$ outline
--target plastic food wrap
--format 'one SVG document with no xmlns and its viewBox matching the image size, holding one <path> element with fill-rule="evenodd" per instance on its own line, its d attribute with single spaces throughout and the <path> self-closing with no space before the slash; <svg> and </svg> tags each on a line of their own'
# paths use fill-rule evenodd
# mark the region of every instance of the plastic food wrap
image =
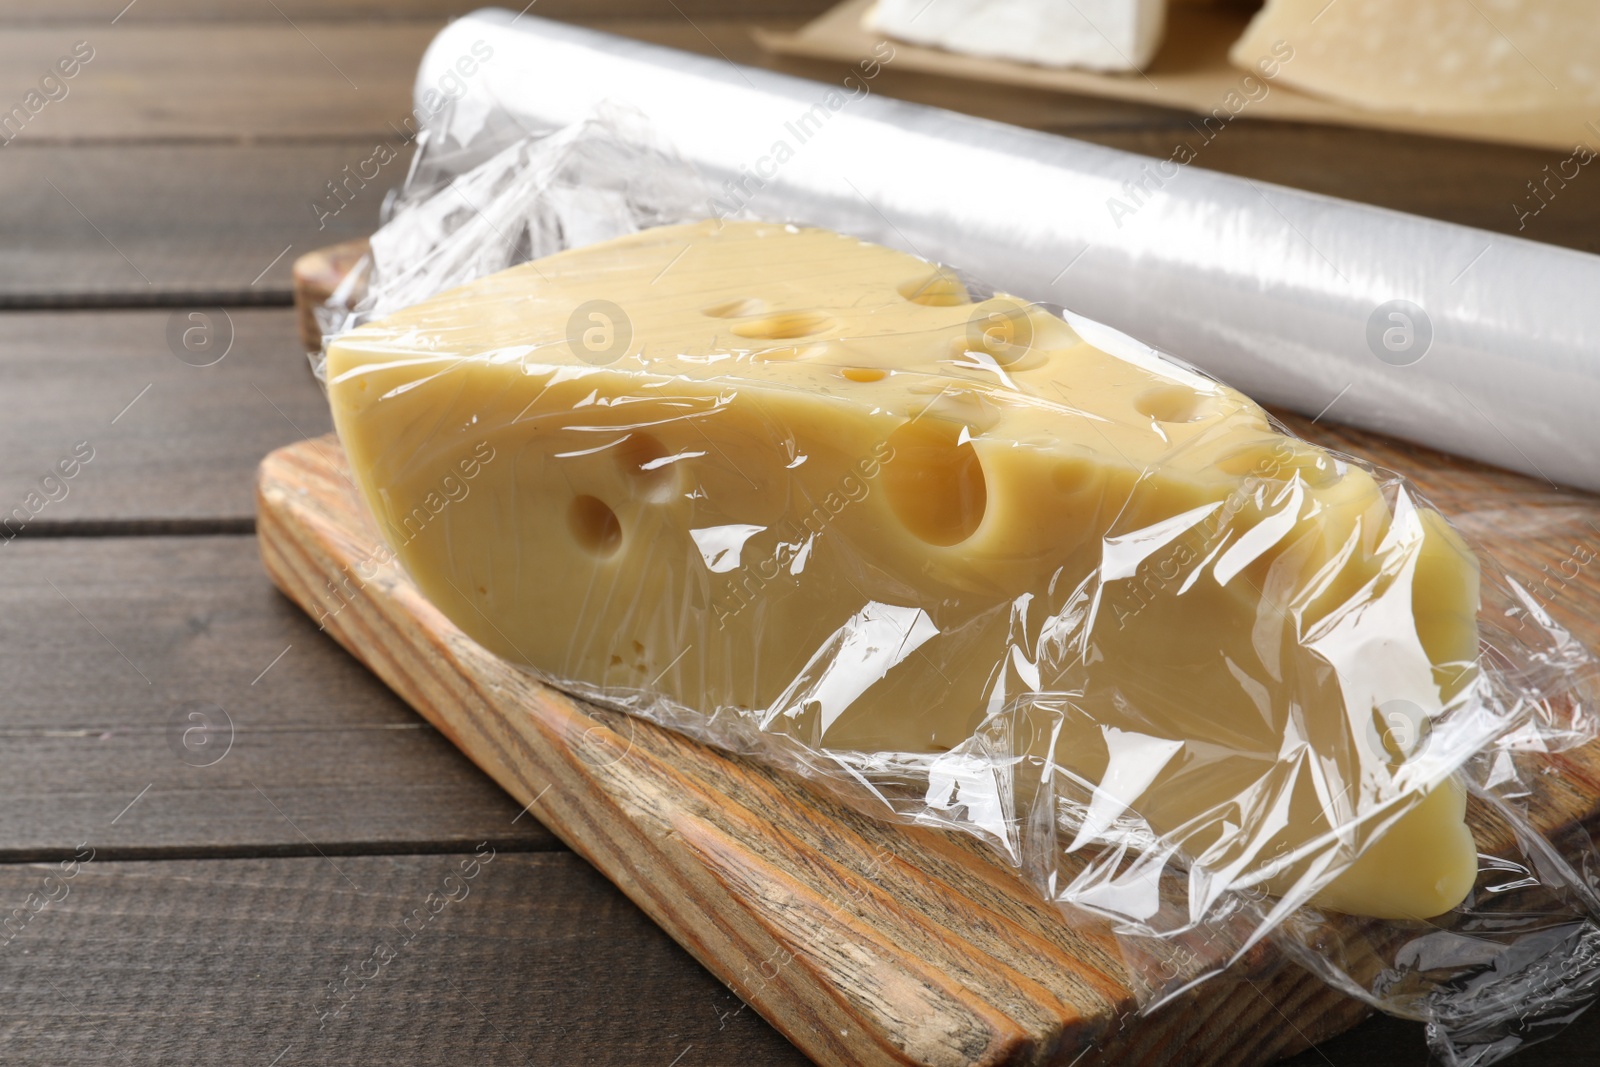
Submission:
<svg viewBox="0 0 1600 1067">
<path fill-rule="evenodd" d="M 881 74 L 898 63 L 887 41 L 833 80 L 812 81 L 540 17 L 529 11 L 484 9 L 441 28 L 419 65 L 414 95 L 419 115 L 436 110 L 443 91 L 457 96 L 457 106 L 427 118 L 428 130 L 478 143 L 486 132 L 548 131 L 581 120 L 603 101 L 636 107 L 708 180 L 697 211 L 710 218 L 745 210 L 771 218 L 797 218 L 962 268 L 1023 299 L 1060 303 L 1186 359 L 1268 404 L 1361 427 L 1563 484 L 1600 492 L 1600 441 L 1592 417 L 1600 405 L 1600 256 L 1218 172 L 1230 123 L 1297 70 L 1296 42 L 1270 42 L 1256 68 L 1210 102 L 1212 114 L 1171 132 L 1170 149 L 1157 158 L 895 99 Z M 487 49 L 493 57 L 464 80 L 462 62 Z M 1577 164 L 1559 163 L 1569 181 Z"/>
<path fill-rule="evenodd" d="M 1429 1024 L 1434 1048 L 1457 1062 L 1488 1063 L 1587 1003 L 1596 968 L 1596 857 L 1586 835 L 1550 842 L 1529 821 L 1553 754 L 1593 741 L 1590 656 L 1400 477 L 1294 438 L 1245 396 L 1126 336 L 1073 314 L 995 294 L 951 268 L 788 220 L 698 221 L 699 181 L 634 115 L 613 112 L 550 134 L 462 145 L 428 139 L 365 270 L 352 277 L 322 366 L 341 437 L 381 532 L 421 589 L 468 635 L 562 688 L 797 772 L 873 814 L 982 838 L 1071 921 L 1111 923 L 1144 1004 L 1159 1005 L 1267 938 L 1346 993 Z"/>
</svg>

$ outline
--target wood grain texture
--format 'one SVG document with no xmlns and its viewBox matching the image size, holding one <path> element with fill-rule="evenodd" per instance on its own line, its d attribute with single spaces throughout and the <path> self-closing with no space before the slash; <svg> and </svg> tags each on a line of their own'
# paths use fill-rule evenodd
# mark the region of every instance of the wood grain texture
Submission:
<svg viewBox="0 0 1600 1067">
<path fill-rule="evenodd" d="M 251 474 L 261 455 L 284 443 L 326 432 L 331 424 L 326 403 L 302 356 L 291 308 L 258 309 L 176 308 L 169 311 L 15 312 L 0 315 L 0 540 L 57 533 L 249 530 L 252 513 Z M 169 330 L 177 336 L 176 350 L 198 363 L 213 357 L 182 348 L 182 332 L 207 328 L 218 345 L 232 329 L 232 348 L 213 366 L 197 366 L 180 359 L 169 345 Z M 57 468 L 83 442 L 94 454 L 72 479 L 60 479 Z M 52 491 L 46 481 L 54 471 L 62 485 Z"/>
<path fill-rule="evenodd" d="M 288 145 L 147 145 L 11 146 L 0 150 L 0 195 L 7 207 L 0 215 L 0 307 L 288 304 L 291 297 L 291 268 L 296 257 L 316 247 L 364 236 L 374 230 L 385 191 L 402 180 L 411 155 L 400 130 L 363 139 Z M 343 202 L 333 198 L 325 185 L 373 158 L 380 143 L 398 153 L 364 189 L 353 186 Z"/>
<path fill-rule="evenodd" d="M 378 682 L 318 633 L 314 623 L 276 592 L 262 571 L 253 537 L 217 537 L 19 540 L 0 548 L 0 782 L 0 863 L 65 854 L 89 836 L 106 856 L 364 852 L 467 847 L 486 838 L 517 849 L 556 847 L 550 836 Z"/>
<path fill-rule="evenodd" d="M 443 20 L 361 23 L 300 21 L 280 18 L 263 2 L 261 21 L 242 26 L 190 23 L 179 25 L 95 22 L 10 27 L 0 37 L 0 99 L 9 110 L 79 41 L 93 49 L 93 56 L 70 82 L 67 96 L 40 107 L 6 148 L 95 139 L 133 140 L 140 139 L 248 141 L 268 137 L 370 137 L 409 113 L 412 82 L 423 51 Z"/>
<path fill-rule="evenodd" d="M 426 36 L 367 35 L 358 23 L 333 27 L 401 75 L 344 97 L 305 97 L 297 68 L 281 52 L 316 54 L 299 36 L 260 36 L 257 27 L 146 28 L 144 35 L 115 42 L 121 67 L 95 92 L 96 59 L 84 69 L 68 98 L 46 106 L 0 154 L 0 194 L 12 208 L 0 214 L 0 307 L 288 303 L 293 260 L 317 247 L 366 236 L 375 227 L 384 193 L 402 180 L 409 158 L 410 78 Z M 985 92 L 890 67 L 874 83 L 876 90 L 1005 121 L 1069 130 L 1149 121 L 1154 113 L 1125 104 L 1019 91 Z M 678 47 L 824 79 L 843 78 L 847 67 L 768 58 L 740 22 L 674 15 L 672 19 L 608 22 L 607 28 Z M 13 95 L 24 92 L 66 39 L 64 30 L 0 34 L 0 69 L 14 74 Z M 227 55 L 226 92 L 198 91 L 187 66 L 172 51 Z M 397 153 L 368 181 L 337 200 L 326 185 L 346 181 L 351 170 L 371 174 L 380 146 Z M 313 123 L 305 112 L 311 106 L 325 109 L 324 119 Z M 241 52 L 231 43 L 243 35 L 255 43 Z"/>
<path fill-rule="evenodd" d="M 412 81 L 425 46 L 443 23 L 438 20 L 368 22 L 279 19 L 240 26 L 223 23 L 122 23 L 115 27 L 93 22 L 10 28 L 0 39 L 0 102 L 16 103 L 77 40 L 89 41 L 97 55 L 72 82 L 68 98 L 47 104 L 25 126 L 11 147 L 92 140 L 220 140 L 242 144 L 264 140 L 378 136 L 410 115 Z M 564 16 L 625 36 L 751 65 L 833 82 L 851 71 L 850 64 L 781 58 L 759 47 L 752 30 L 794 28 L 805 18 L 777 12 L 705 14 L 688 5 L 659 3 L 650 16 L 568 9 Z M 894 70 L 891 63 L 873 90 L 1015 122 L 1070 128 L 1082 125 L 1174 123 L 1175 113 L 1145 105 L 1007 88 L 955 84 L 935 76 Z"/>
<path fill-rule="evenodd" d="M 486 1067 L 561 1064 L 625 1067 L 684 1067 L 803 1064 L 805 1059 L 691 960 L 606 881 L 571 853 L 523 855 L 475 850 L 475 841 L 456 854 L 143 863 L 111 861 L 98 854 L 64 881 L 59 864 L 0 866 L 0 907 L 8 915 L 35 894 L 60 898 L 30 915 L 0 952 L 0 1039 L 7 1063 L 76 1065 L 145 1063 L 302 1067 L 313 1064 L 468 1064 Z"/>
<path fill-rule="evenodd" d="M 264 560 L 275 581 L 338 639 L 576 850 L 590 859 L 658 922 L 810 1055 L 824 1063 L 1264 1063 L 1354 1024 L 1366 1011 L 1266 951 L 1227 977 L 1201 987 L 1195 1001 L 1125 1026 L 1132 998 L 1114 944 L 1103 931 L 1068 927 L 978 846 L 950 836 L 883 826 L 761 767 L 711 751 L 656 727 L 567 698 L 484 652 L 429 606 L 382 552 L 348 478 L 336 441 L 328 438 L 286 448 L 265 460 L 260 474 L 258 526 Z M 1533 803 L 1534 818 L 1543 826 L 1589 825 L 1596 801 L 1576 772 Z M 1508 476 L 1461 463 L 1433 473 L 1429 489 L 1448 507 Z M 1415 451 L 1373 439 L 1362 444 L 1388 461 L 1419 462 Z M 1600 516 L 1596 499 L 1557 493 L 1563 506 Z M 330 596 L 326 580 L 348 575 L 359 594 Z M 1600 764 L 1600 745 L 1571 757 L 1574 768 Z M 1483 824 L 1479 840 L 1492 852 L 1505 828 Z M 1545 497 L 1516 479 L 1531 508 Z M 1366 937 L 1362 923 L 1349 921 L 1349 936 Z M 1596 637 L 1593 618 L 1580 636 Z"/>
<path fill-rule="evenodd" d="M 309 353 L 321 351 L 322 328 L 317 319 L 317 310 L 327 302 L 345 277 L 370 250 L 370 242 L 362 237 L 336 245 L 311 251 L 296 259 L 293 268 L 294 301 L 296 306 L 299 337 L 303 348 Z M 349 307 L 349 300 L 342 305 Z"/>
</svg>

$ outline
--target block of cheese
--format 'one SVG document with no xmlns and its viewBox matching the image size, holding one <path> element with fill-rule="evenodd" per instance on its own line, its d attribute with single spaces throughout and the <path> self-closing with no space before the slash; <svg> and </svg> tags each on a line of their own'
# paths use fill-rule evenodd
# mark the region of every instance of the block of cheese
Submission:
<svg viewBox="0 0 1600 1067">
<path fill-rule="evenodd" d="M 1234 65 L 1255 71 L 1258 61 L 1281 58 L 1285 42 L 1294 52 L 1291 60 L 1275 65 L 1283 82 L 1315 94 L 1369 109 L 1445 113 L 1509 112 L 1539 110 L 1582 110 L 1600 102 L 1600 18 L 1592 0 L 1371 0 L 1268 0 L 1229 55 Z"/>
<path fill-rule="evenodd" d="M 1148 65 L 1160 44 L 1165 22 L 1167 0 L 893 0 L 880 0 L 862 16 L 865 28 L 894 38 L 967 54 L 1013 60 L 1052 67 L 1070 67 L 1104 71 L 1139 71 Z"/>
<path fill-rule="evenodd" d="M 709 222 L 648 230 L 499 272 L 338 337 L 328 350 L 327 376 L 335 423 L 380 529 L 422 591 L 472 638 L 572 689 L 671 718 L 700 715 L 736 742 L 758 730 L 812 748 L 938 753 L 964 743 L 986 716 L 1034 693 L 1063 694 L 1072 710 L 1053 741 L 1018 740 L 1018 754 L 1053 758 L 1077 780 L 1099 784 L 1086 841 L 1135 816 L 1237 882 L 1282 886 L 1310 871 L 1340 869 L 1380 824 L 1404 835 L 1408 863 L 1377 869 L 1363 856 L 1321 898 L 1354 913 L 1431 916 L 1455 905 L 1477 871 L 1459 786 L 1417 777 L 1430 723 L 1467 692 L 1476 656 L 1477 562 L 1440 517 L 1336 456 L 1277 432 L 1250 399 L 1121 338 L 1000 296 L 975 301 L 957 276 L 914 257 L 826 231 L 774 224 Z M 1385 726 L 1397 706 L 1409 715 L 1407 730 Z"/>
</svg>

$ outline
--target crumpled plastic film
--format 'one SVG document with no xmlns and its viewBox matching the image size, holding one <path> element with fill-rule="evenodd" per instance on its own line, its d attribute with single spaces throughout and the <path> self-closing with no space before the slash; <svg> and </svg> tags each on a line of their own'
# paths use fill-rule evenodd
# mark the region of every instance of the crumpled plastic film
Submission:
<svg viewBox="0 0 1600 1067">
<path fill-rule="evenodd" d="M 395 222 L 374 233 L 369 252 L 316 314 L 325 337 L 408 306 L 445 289 L 560 250 L 662 224 L 698 219 L 704 191 L 695 172 L 658 143 L 640 115 L 624 108 L 602 107 L 592 119 L 538 137 L 505 122 L 475 125 L 472 140 L 461 144 L 446 130 L 422 130 L 405 185 L 387 198 L 384 215 Z M 321 353 L 311 354 L 320 375 Z"/>
<path fill-rule="evenodd" d="M 322 367 L 351 464 L 385 537 L 426 595 L 467 634 L 561 688 L 796 772 L 876 816 L 977 836 L 1072 921 L 1111 924 L 1143 1005 L 1159 1006 L 1268 941 L 1342 991 L 1428 1025 L 1434 1050 L 1451 1063 L 1488 1064 L 1582 1010 L 1600 973 L 1600 857 L 1563 791 L 1564 754 L 1595 741 L 1593 658 L 1524 590 L 1399 476 L 1296 439 L 1245 397 L 1140 342 L 1064 310 L 1014 301 L 944 267 L 784 221 L 695 222 L 700 180 L 633 114 L 614 110 L 556 131 L 483 130 L 487 144 L 425 144 L 363 271 L 336 298 Z M 747 257 L 768 246 L 789 267 L 788 296 L 837 283 L 824 251 L 909 281 L 834 295 L 806 312 L 731 300 Z M 605 359 L 585 358 L 567 315 L 636 278 L 650 291 Z M 412 528 L 408 517 L 469 456 L 507 456 L 516 476 L 482 480 Z M 706 308 L 699 334 L 669 334 L 675 300 Z M 719 273 L 674 268 L 673 251 L 723 258 Z M 878 392 L 855 408 L 834 399 L 837 376 Z M 572 560 L 537 555 L 576 537 L 601 550 Z M 916 316 L 916 329 L 872 332 L 891 310 Z M 1130 398 L 1143 419 L 1117 426 L 1102 413 Z M 1050 370 L 1070 358 L 1086 369 L 1070 382 Z M 620 552 L 635 570 L 592 562 Z"/>
<path fill-rule="evenodd" d="M 468 141 L 483 124 L 515 121 L 546 129 L 577 121 L 603 100 L 637 107 L 715 187 L 702 208 L 711 217 L 746 209 L 767 217 L 795 218 L 963 268 L 1019 298 L 1060 303 L 1183 357 L 1264 402 L 1314 417 L 1332 405 L 1338 421 L 1590 491 L 1600 491 L 1600 436 L 1593 433 L 1592 414 L 1600 405 L 1599 256 L 1219 172 L 1212 117 L 1151 142 L 1149 156 L 898 99 L 883 72 L 898 69 L 897 48 L 887 40 L 815 81 L 539 16 L 514 6 L 471 13 L 441 28 L 418 65 L 413 99 L 428 129 L 452 129 Z M 1286 57 L 1279 71 L 1240 72 L 1202 106 L 1221 119 L 1291 81 L 1296 61 Z M 457 65 L 476 50 L 494 53 L 464 84 Z M 456 96 L 455 108 L 429 116 L 443 92 Z"/>
</svg>

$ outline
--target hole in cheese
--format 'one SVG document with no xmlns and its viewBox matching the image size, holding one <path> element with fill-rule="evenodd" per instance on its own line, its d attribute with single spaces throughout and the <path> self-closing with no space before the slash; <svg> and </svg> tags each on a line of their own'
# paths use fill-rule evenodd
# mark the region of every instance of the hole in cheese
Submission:
<svg viewBox="0 0 1600 1067">
<path fill-rule="evenodd" d="M 908 301 L 926 306 L 943 307 L 963 305 L 970 302 L 966 289 L 952 272 L 940 269 L 928 275 L 912 279 L 899 285 L 896 290 Z"/>
<path fill-rule="evenodd" d="M 963 425 L 920 416 L 909 421 L 891 434 L 888 442 L 894 457 L 884 464 L 881 475 L 888 499 L 897 517 L 913 535 L 932 545 L 951 546 L 968 538 L 981 523 L 987 506 L 987 486 L 982 466 Z"/>
<path fill-rule="evenodd" d="M 1044 352 L 1070 349 L 1081 343 L 1074 331 L 1055 316 L 1034 306 L 1005 297 L 997 297 L 977 305 L 968 321 L 961 349 L 968 354 L 985 353 L 1008 370 L 1031 370 L 1045 364 Z"/>
<path fill-rule="evenodd" d="M 1224 455 L 1217 460 L 1217 469 L 1241 478 L 1262 478 L 1285 482 L 1298 478 L 1315 488 L 1326 488 L 1341 477 L 1340 464 L 1319 450 L 1295 447 L 1283 437 L 1260 440 Z"/>
<path fill-rule="evenodd" d="M 1147 390 L 1138 397 L 1134 405 L 1137 411 L 1160 422 L 1171 423 L 1186 423 L 1196 421 L 1210 413 L 1207 395 L 1182 385 L 1164 385 Z"/>
<path fill-rule="evenodd" d="M 568 519 L 574 537 L 584 549 L 598 556 L 610 556 L 616 552 L 621 543 L 622 535 L 621 525 L 614 511 L 602 501 L 595 497 L 581 494 L 573 500 L 569 508 Z"/>
<path fill-rule="evenodd" d="M 887 376 L 887 372 L 881 369 L 869 368 L 849 367 L 840 371 L 841 375 L 848 380 L 865 383 L 883 380 Z"/>
<path fill-rule="evenodd" d="M 766 307 L 764 302 L 756 298 L 743 298 L 719 304 L 703 309 L 703 314 L 710 317 L 721 318 L 734 318 L 755 315 L 761 313 Z"/>
<path fill-rule="evenodd" d="M 791 339 L 804 337 L 823 332 L 835 324 L 826 316 L 810 312 L 799 311 L 776 314 L 746 322 L 741 322 L 733 326 L 733 332 L 742 337 L 756 339 Z"/>
<path fill-rule="evenodd" d="M 652 435 L 634 431 L 616 449 L 617 460 L 624 473 L 633 483 L 642 499 L 655 503 L 663 503 L 671 499 L 678 487 L 674 464 L 665 461 L 672 455 L 665 445 Z"/>
</svg>

